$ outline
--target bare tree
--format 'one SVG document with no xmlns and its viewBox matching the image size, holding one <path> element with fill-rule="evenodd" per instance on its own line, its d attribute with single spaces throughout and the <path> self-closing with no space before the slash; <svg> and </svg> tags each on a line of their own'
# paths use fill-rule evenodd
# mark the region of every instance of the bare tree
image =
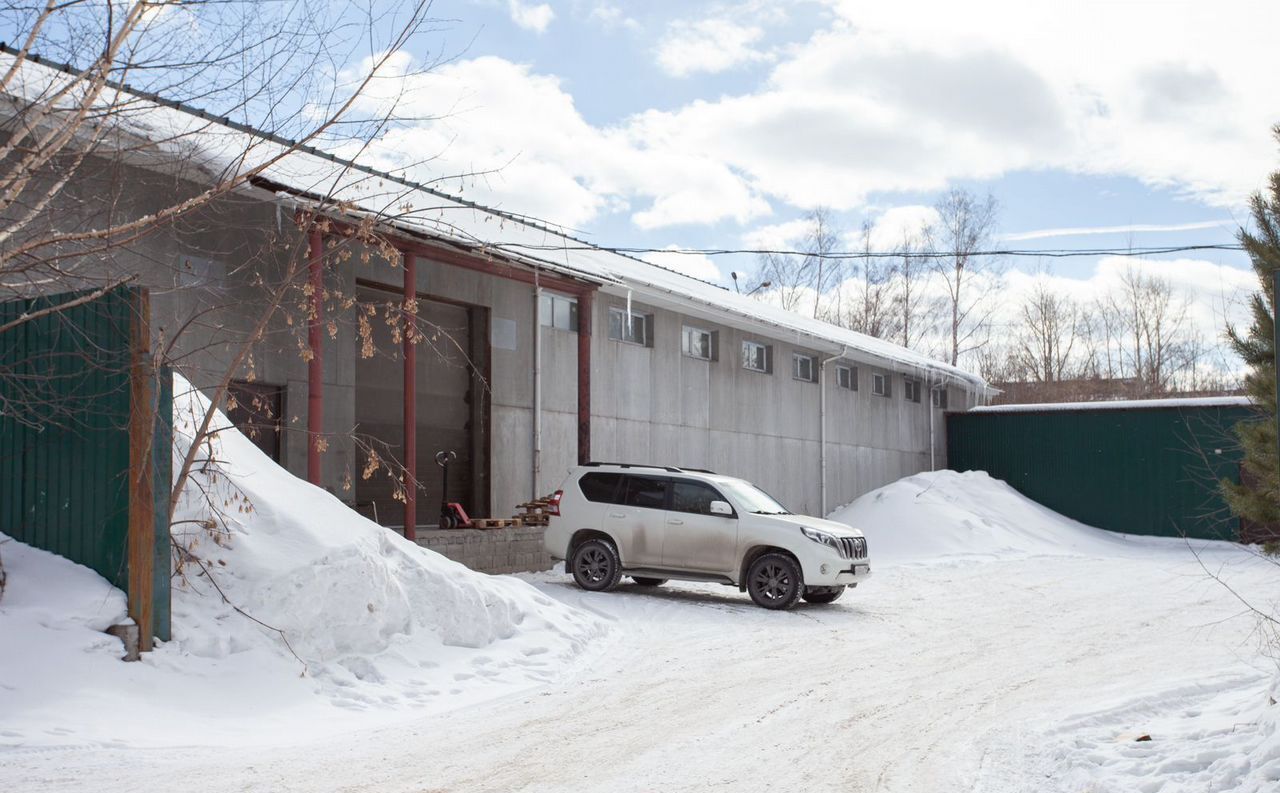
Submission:
<svg viewBox="0 0 1280 793">
<path fill-rule="evenodd" d="M 989 194 L 982 200 L 963 189 L 952 189 L 935 206 L 939 220 L 926 229 L 925 238 L 928 248 L 936 254 L 932 260 L 933 267 L 945 283 L 949 313 L 949 338 L 947 356 L 951 364 L 957 364 L 961 354 L 981 346 L 977 340 L 993 309 L 991 297 L 997 289 L 1001 274 L 995 260 L 980 253 L 989 249 L 997 221 L 998 202 Z"/>
<path fill-rule="evenodd" d="M 899 342 L 905 347 L 917 350 L 935 326 L 932 318 L 936 308 L 936 301 L 930 297 L 927 289 L 930 273 L 928 261 L 921 255 L 919 238 L 905 232 L 896 249 L 897 259 L 892 275 L 895 289 L 892 304 L 895 321 L 894 332 Z"/>
<path fill-rule="evenodd" d="M 1168 278 L 1146 272 L 1132 263 L 1122 272 L 1118 287 L 1112 290 L 1100 301 L 1099 312 L 1107 334 L 1108 370 L 1114 374 L 1113 362 L 1118 362 L 1119 375 L 1135 378 L 1142 395 L 1156 395 L 1168 392 L 1180 378 L 1194 371 L 1200 356 L 1190 318 L 1190 299 L 1177 292 Z"/>
<path fill-rule="evenodd" d="M 806 230 L 797 253 L 770 252 L 762 255 L 759 269 L 755 280 L 757 284 L 771 283 L 768 291 L 782 307 L 791 310 L 799 310 L 806 298 L 813 297 L 813 317 L 824 317 L 824 302 L 830 300 L 829 292 L 842 278 L 842 261 L 831 257 L 839 248 L 839 235 L 832 221 L 830 210 L 820 206 L 806 216 Z"/>
<path fill-rule="evenodd" d="M 181 2 L 10 4 L 0 16 L 16 37 L 0 54 L 0 285 L 0 299 L 80 289 L 76 299 L 28 311 L 0 325 L 0 333 L 99 296 L 121 284 L 143 280 L 154 290 L 191 296 L 153 345 L 158 361 L 174 365 L 212 398 L 176 470 L 171 500 L 175 504 L 190 480 L 192 468 L 234 378 L 253 380 L 263 346 L 292 347 L 307 360 L 306 327 L 320 315 L 348 316 L 356 299 L 331 283 L 308 283 L 307 231 L 330 237 L 329 266 L 355 257 L 398 265 L 398 252 L 377 232 L 377 221 L 414 210 L 390 195 L 384 216 L 353 218 L 338 228 L 326 216 L 347 211 L 342 186 L 368 177 L 335 164 L 319 173 L 307 196 L 308 209 L 277 214 L 275 233 L 265 233 L 260 223 L 239 239 L 234 225 L 240 194 L 254 187 L 272 190 L 272 169 L 312 147 L 339 146 L 357 152 L 398 120 L 398 96 L 382 82 L 375 101 L 370 90 L 395 61 L 396 76 L 411 76 L 438 64 L 438 59 L 413 68 L 401 52 L 425 26 L 428 2 L 367 4 L 303 0 L 269 4 L 246 0 L 191 0 Z M 144 241 L 157 234 L 208 239 L 215 230 L 228 242 L 227 265 L 216 277 L 193 284 L 190 260 L 159 260 Z M 439 337 L 439 329 L 425 329 L 411 300 L 384 313 L 399 329 L 396 341 Z M 338 333 L 338 320 L 330 319 L 321 328 L 330 338 Z M 322 449 L 329 438 L 307 438 Z M 245 285 L 255 292 L 246 304 Z"/>
<path fill-rule="evenodd" d="M 862 257 L 856 261 L 848 278 L 841 285 L 839 323 L 851 329 L 878 338 L 889 338 L 895 334 L 897 315 L 894 305 L 895 284 L 893 261 L 877 254 L 872 245 L 872 225 L 869 220 L 863 222 L 860 233 L 860 250 Z"/>
<path fill-rule="evenodd" d="M 1037 382 L 1050 383 L 1076 376 L 1077 368 L 1074 362 L 1073 353 L 1081 343 L 1085 321 L 1079 307 L 1071 297 L 1055 292 L 1042 279 L 1024 299 L 1019 311 L 1019 319 L 1015 336 L 1013 355 L 1023 376 Z"/>
</svg>

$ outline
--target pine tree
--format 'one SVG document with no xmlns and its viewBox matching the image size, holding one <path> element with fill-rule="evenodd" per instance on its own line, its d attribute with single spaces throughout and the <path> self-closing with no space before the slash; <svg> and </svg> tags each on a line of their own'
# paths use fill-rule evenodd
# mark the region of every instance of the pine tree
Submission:
<svg viewBox="0 0 1280 793">
<path fill-rule="evenodd" d="M 1263 288 L 1250 299 L 1252 322 L 1246 334 L 1241 335 L 1236 327 L 1229 325 L 1227 333 L 1229 344 L 1248 367 L 1244 388 L 1258 407 L 1258 417 L 1238 423 L 1236 429 L 1244 454 L 1244 479 L 1249 482 L 1247 486 L 1226 481 L 1222 483 L 1224 494 L 1234 514 L 1254 523 L 1274 526 L 1280 524 L 1280 461 L 1277 457 L 1277 430 L 1276 353 L 1274 341 L 1274 312 L 1277 297 L 1273 290 L 1273 272 L 1280 268 L 1280 170 L 1270 175 L 1268 190 L 1254 195 L 1251 201 L 1251 214 L 1255 228 L 1251 231 L 1241 230 L 1238 235 Z M 1280 124 L 1273 131 L 1280 141 Z"/>
</svg>

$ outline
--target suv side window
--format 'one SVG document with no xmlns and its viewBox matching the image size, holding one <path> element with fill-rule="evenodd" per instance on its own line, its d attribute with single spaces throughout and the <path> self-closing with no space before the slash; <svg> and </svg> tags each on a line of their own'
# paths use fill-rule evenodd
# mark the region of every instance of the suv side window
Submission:
<svg viewBox="0 0 1280 793">
<path fill-rule="evenodd" d="M 631 475 L 626 477 L 624 496 L 620 501 L 625 505 L 635 507 L 658 509 L 666 510 L 668 491 L 670 487 L 670 480 Z"/>
<path fill-rule="evenodd" d="M 728 501 L 716 489 L 706 483 L 688 480 L 674 480 L 673 486 L 672 505 L 671 509 L 675 511 L 699 514 L 710 514 L 710 502 L 715 501 Z"/>
<path fill-rule="evenodd" d="M 579 488 L 585 497 L 590 501 L 600 503 L 621 503 L 619 483 L 624 479 L 623 475 L 616 473 L 593 472 L 586 474 L 579 479 Z"/>
</svg>

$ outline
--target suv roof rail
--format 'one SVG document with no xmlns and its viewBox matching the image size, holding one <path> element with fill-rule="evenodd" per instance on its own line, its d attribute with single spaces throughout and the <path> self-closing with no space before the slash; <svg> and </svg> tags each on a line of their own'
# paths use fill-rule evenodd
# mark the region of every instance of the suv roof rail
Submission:
<svg viewBox="0 0 1280 793">
<path fill-rule="evenodd" d="M 707 474 L 712 475 L 718 475 L 716 472 L 708 469 L 694 468 L 683 468 L 682 471 L 690 472 Z"/>
<path fill-rule="evenodd" d="M 676 467 L 659 465 L 594 461 L 590 461 L 582 464 L 583 467 L 589 467 L 610 466 L 624 468 L 647 468 L 663 470 L 675 473 L 681 472 L 682 469 Z"/>
</svg>

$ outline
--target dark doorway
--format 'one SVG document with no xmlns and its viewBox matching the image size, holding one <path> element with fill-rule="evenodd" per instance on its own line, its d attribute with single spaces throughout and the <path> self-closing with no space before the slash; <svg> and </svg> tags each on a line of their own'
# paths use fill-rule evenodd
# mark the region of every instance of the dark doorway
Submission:
<svg viewBox="0 0 1280 793">
<path fill-rule="evenodd" d="M 417 316 L 425 336 L 416 346 L 418 524 L 436 525 L 441 497 L 441 471 L 434 458 L 438 451 L 453 451 L 457 457 L 450 467 L 448 500 L 459 502 L 472 515 L 483 516 L 488 514 L 487 424 L 488 420 L 487 367 L 487 309 L 420 297 Z M 358 449 L 355 489 L 357 510 L 387 527 L 403 526 L 403 503 L 397 496 L 401 485 L 381 466 L 365 479 L 369 453 L 366 443 L 382 458 L 389 454 L 399 462 L 403 452 L 403 359 L 398 335 L 387 321 L 387 306 L 398 312 L 402 300 L 397 293 L 364 284 L 356 292 L 361 307 L 376 306 L 376 316 L 370 316 L 373 356 L 363 357 L 357 340 L 355 414 L 361 445 Z"/>
<path fill-rule="evenodd" d="M 226 415 L 233 425 L 274 461 L 281 462 L 282 417 L 284 413 L 284 387 L 256 382 L 232 381 L 228 386 Z"/>
</svg>

